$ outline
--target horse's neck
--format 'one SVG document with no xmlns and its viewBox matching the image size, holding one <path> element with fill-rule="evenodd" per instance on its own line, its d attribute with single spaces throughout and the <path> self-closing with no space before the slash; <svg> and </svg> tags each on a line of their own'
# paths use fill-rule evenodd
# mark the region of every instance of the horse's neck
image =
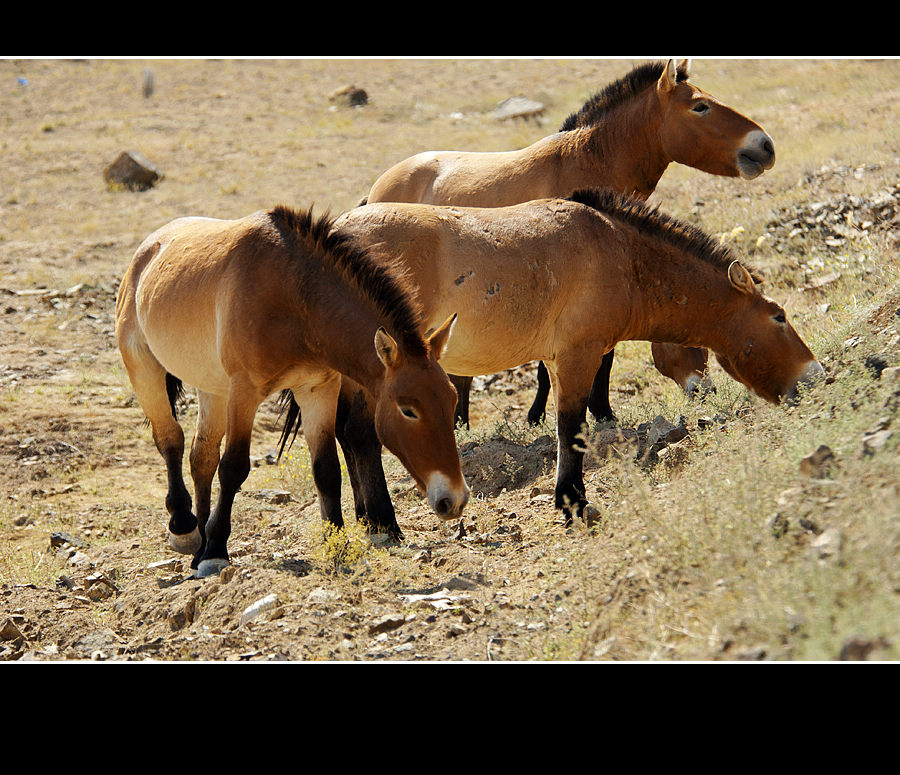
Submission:
<svg viewBox="0 0 900 775">
<path fill-rule="evenodd" d="M 654 190 L 670 162 L 662 148 L 659 137 L 660 120 L 655 111 L 653 98 L 649 95 L 635 98 L 627 104 L 619 107 L 595 125 L 560 133 L 560 146 L 569 177 L 565 184 L 573 189 L 604 186 L 628 195 L 646 199 Z"/>
<path fill-rule="evenodd" d="M 317 355 L 324 365 L 349 377 L 376 395 L 380 392 L 384 376 L 384 368 L 375 351 L 375 332 L 382 323 L 366 305 L 361 303 L 354 293 L 341 284 L 328 282 L 328 288 L 317 285 L 311 289 L 315 298 L 328 300 L 327 304 L 318 303 L 309 307 L 317 310 L 308 323 Z"/>
<path fill-rule="evenodd" d="M 734 298 L 731 287 L 724 272 L 674 249 L 669 252 L 661 251 L 648 240 L 640 240 L 638 248 L 632 250 L 634 261 L 634 282 L 631 305 L 632 315 L 629 325 L 629 339 L 671 343 L 686 346 L 705 347 L 717 352 L 721 351 L 721 343 L 726 339 L 729 322 L 729 301 Z"/>
</svg>

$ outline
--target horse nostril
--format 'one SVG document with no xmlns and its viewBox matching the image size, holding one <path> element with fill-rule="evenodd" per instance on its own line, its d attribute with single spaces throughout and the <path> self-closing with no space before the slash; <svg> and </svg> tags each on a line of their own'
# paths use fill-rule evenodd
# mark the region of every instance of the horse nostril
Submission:
<svg viewBox="0 0 900 775">
<path fill-rule="evenodd" d="M 766 140 L 763 144 L 763 150 L 771 156 L 775 156 L 774 143 L 770 140 Z"/>
<path fill-rule="evenodd" d="M 452 509 L 452 499 L 445 497 L 438 500 L 435 504 L 434 508 L 439 517 L 450 513 Z"/>
</svg>

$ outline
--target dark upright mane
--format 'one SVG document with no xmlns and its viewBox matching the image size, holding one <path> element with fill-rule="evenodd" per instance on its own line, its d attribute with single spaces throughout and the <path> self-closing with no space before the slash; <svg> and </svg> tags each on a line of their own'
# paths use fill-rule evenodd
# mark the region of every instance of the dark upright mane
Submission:
<svg viewBox="0 0 900 775">
<path fill-rule="evenodd" d="M 311 210 L 299 211 L 280 204 L 268 212 L 268 216 L 273 226 L 279 230 L 285 239 L 298 241 L 336 272 L 358 293 L 362 300 L 370 302 L 389 324 L 392 334 L 398 338 L 409 352 L 424 355 L 427 351 L 427 346 L 418 329 L 421 316 L 418 306 L 414 303 L 411 288 L 397 271 L 377 260 L 348 235 L 333 231 L 333 219 L 326 214 L 314 219 Z M 285 418 L 278 446 L 278 458 L 282 455 L 286 447 L 292 444 L 302 425 L 300 410 L 290 389 L 282 390 L 278 403 L 281 413 Z"/>
<path fill-rule="evenodd" d="M 398 269 L 380 260 L 357 243 L 351 236 L 332 230 L 333 220 L 328 214 L 313 219 L 311 210 L 295 210 L 281 204 L 269 211 L 270 220 L 283 234 L 292 236 L 303 243 L 327 265 L 334 269 L 364 300 L 370 302 L 387 322 L 393 336 L 399 339 L 407 351 L 416 355 L 424 355 L 428 348 L 419 330 L 421 315 L 412 287 Z"/>
<path fill-rule="evenodd" d="M 587 189 L 574 192 L 568 199 L 583 204 L 609 216 L 625 222 L 640 230 L 642 234 L 656 237 L 684 250 L 714 267 L 724 270 L 736 259 L 744 265 L 758 283 L 759 278 L 751 267 L 727 245 L 697 227 L 666 214 L 640 200 L 631 198 L 609 189 Z"/>
<path fill-rule="evenodd" d="M 650 62 L 634 67 L 629 73 L 605 87 L 602 91 L 595 94 L 577 111 L 568 116 L 561 127 L 560 131 L 570 131 L 577 128 L 595 125 L 614 108 L 628 101 L 658 81 L 666 65 L 666 62 Z M 689 78 L 686 70 L 679 66 L 676 77 L 679 82 L 685 81 Z"/>
</svg>

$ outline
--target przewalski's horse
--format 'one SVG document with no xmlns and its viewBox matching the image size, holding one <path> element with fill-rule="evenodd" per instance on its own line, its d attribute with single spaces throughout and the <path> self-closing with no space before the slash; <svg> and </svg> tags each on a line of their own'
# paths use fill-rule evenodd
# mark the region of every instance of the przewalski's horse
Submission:
<svg viewBox="0 0 900 775">
<path fill-rule="evenodd" d="M 557 408 L 558 466 L 555 497 L 557 506 L 581 513 L 586 501 L 577 435 L 582 431 L 593 374 L 605 354 L 623 340 L 661 341 L 711 349 L 729 374 L 772 403 L 795 397 L 799 385 L 822 374 L 822 367 L 786 319 L 783 307 L 763 295 L 740 259 L 731 250 L 695 228 L 611 191 L 577 193 L 571 198 L 538 200 L 503 208 L 462 208 L 403 203 L 376 203 L 351 210 L 335 220 L 335 229 L 402 260 L 419 292 L 425 330 L 440 324 L 451 309 L 459 313 L 453 336 L 441 359 L 448 372 L 469 376 L 492 374 L 539 358 L 548 365 Z M 379 454 L 356 455 L 350 481 L 374 481 L 382 477 Z M 366 406 L 361 393 L 352 412 L 355 428 L 365 425 L 357 413 Z M 357 501 L 357 510 L 384 510 L 384 504 Z M 345 452 L 355 436 L 347 432 L 342 441 Z"/>
<path fill-rule="evenodd" d="M 249 449 L 254 416 L 261 402 L 275 391 L 290 390 L 302 414 L 322 516 L 338 527 L 343 524 L 340 505 L 340 466 L 336 450 L 334 422 L 342 374 L 366 388 L 374 400 L 374 425 L 385 445 L 401 460 L 439 517 L 458 517 L 468 498 L 453 431 L 456 393 L 437 361 L 448 343 L 452 316 L 426 339 L 420 335 L 420 311 L 400 273 L 371 257 L 348 236 L 332 230 L 332 219 L 279 207 L 237 220 L 181 218 L 152 233 L 139 247 L 123 279 L 117 300 L 116 334 L 119 350 L 168 472 L 169 543 L 176 551 L 194 555 L 192 566 L 199 576 L 214 574 L 230 561 L 227 549 L 234 496 L 250 470 Z M 181 473 L 185 437 L 175 418 L 175 395 L 183 382 L 198 389 L 199 418 L 189 457 L 195 491 L 196 517 Z M 217 468 L 222 491 L 211 514 L 211 483 Z M 225 436 L 225 449 L 220 461 L 220 442 Z"/>
<path fill-rule="evenodd" d="M 515 152 L 425 152 L 390 167 L 372 186 L 366 202 L 390 201 L 485 207 L 499 207 L 547 197 L 564 197 L 581 188 L 607 187 L 642 200 L 650 196 L 669 164 L 675 162 L 718 175 L 754 179 L 775 164 L 774 142 L 760 126 L 689 82 L 690 62 L 685 60 L 678 67 L 672 60 L 641 65 L 588 100 L 581 109 L 568 117 L 558 132 Z M 654 365 L 688 392 L 694 391 L 707 369 L 706 351 L 686 351 L 672 344 L 653 343 Z M 598 372 L 589 408 L 599 420 L 614 417 L 609 402 L 609 381 L 614 353 L 610 351 Z M 544 414 L 549 387 L 546 369 L 538 364 L 538 393 L 528 414 L 529 422 L 538 423 Z M 468 424 L 468 398 L 472 379 L 451 377 L 460 395 L 457 418 Z"/>
</svg>

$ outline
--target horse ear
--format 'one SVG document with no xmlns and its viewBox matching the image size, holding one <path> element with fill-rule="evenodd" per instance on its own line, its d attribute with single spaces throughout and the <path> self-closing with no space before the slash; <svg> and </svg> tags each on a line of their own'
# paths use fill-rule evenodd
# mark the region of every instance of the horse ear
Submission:
<svg viewBox="0 0 900 775">
<path fill-rule="evenodd" d="M 657 90 L 659 94 L 664 95 L 669 93 L 675 88 L 677 75 L 675 61 L 674 59 L 668 59 L 659 80 L 657 84 Z"/>
<path fill-rule="evenodd" d="M 397 365 L 399 358 L 399 349 L 396 342 L 382 326 L 376 332 L 374 341 L 377 354 L 379 358 L 386 368 L 393 368 Z"/>
<path fill-rule="evenodd" d="M 677 69 L 679 78 L 683 80 L 687 80 L 690 78 L 692 70 L 692 61 L 689 57 L 680 62 Z"/>
<path fill-rule="evenodd" d="M 752 295 L 758 292 L 752 277 L 748 271 L 739 261 L 735 260 L 729 265 L 728 272 L 729 279 L 733 287 L 740 292 L 745 294 Z"/>
<path fill-rule="evenodd" d="M 450 317 L 439 328 L 432 333 L 428 339 L 429 347 L 435 360 L 439 360 L 443 353 L 457 318 L 457 314 L 455 313 Z"/>
</svg>

